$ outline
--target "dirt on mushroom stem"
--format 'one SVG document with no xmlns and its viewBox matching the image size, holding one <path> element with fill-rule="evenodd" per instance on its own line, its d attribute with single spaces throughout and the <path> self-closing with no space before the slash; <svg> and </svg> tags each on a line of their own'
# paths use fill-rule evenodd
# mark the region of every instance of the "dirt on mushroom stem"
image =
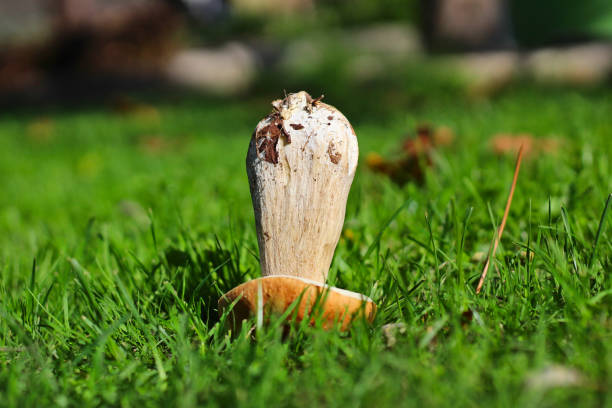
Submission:
<svg viewBox="0 0 612 408">
<path fill-rule="evenodd" d="M 276 164 L 278 163 L 277 143 L 280 137 L 285 137 L 287 143 L 291 143 L 291 136 L 285 131 L 282 118 L 278 112 L 274 112 L 268 117 L 271 121 L 271 123 L 258 131 L 254 132 L 254 136 L 257 147 L 258 153 L 264 153 L 264 159 L 271 163 Z"/>
</svg>

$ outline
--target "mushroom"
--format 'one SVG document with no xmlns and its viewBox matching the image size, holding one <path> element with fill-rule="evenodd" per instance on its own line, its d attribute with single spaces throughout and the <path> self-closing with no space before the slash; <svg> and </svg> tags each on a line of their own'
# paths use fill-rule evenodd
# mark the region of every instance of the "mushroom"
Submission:
<svg viewBox="0 0 612 408">
<path fill-rule="evenodd" d="M 365 295 L 325 285 L 332 258 L 343 227 L 347 198 L 358 162 L 358 143 L 353 128 L 341 112 L 302 91 L 273 102 L 273 112 L 258 123 L 250 142 L 246 160 L 246 165 L 255 217 L 261 268 L 263 277 L 249 281 L 229 291 L 218 300 L 220 315 L 235 302 L 231 314 L 237 323 L 261 310 L 266 314 L 281 314 L 296 301 L 296 314 L 298 321 L 310 315 L 315 304 L 320 307 L 324 327 L 329 328 L 339 321 L 341 330 L 347 329 L 354 317 L 363 316 L 369 321 L 373 319 L 376 309 L 374 302 Z"/>
</svg>

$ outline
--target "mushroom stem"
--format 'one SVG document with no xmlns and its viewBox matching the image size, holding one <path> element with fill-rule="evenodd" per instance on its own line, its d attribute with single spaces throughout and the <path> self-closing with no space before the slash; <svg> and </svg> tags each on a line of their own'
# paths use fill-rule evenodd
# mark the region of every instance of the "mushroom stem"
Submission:
<svg viewBox="0 0 612 408">
<path fill-rule="evenodd" d="M 358 315 L 372 322 L 377 307 L 372 300 L 364 295 L 325 285 L 331 261 L 343 226 L 347 198 L 357 165 L 358 153 L 357 139 L 349 122 L 339 111 L 304 92 L 299 92 L 273 102 L 274 111 L 258 124 L 249 145 L 246 164 L 255 216 L 261 266 L 263 277 L 249 281 L 232 289 L 219 299 L 219 314 L 232 307 L 230 315 L 234 325 L 241 324 L 242 320 L 254 315 L 282 314 L 293 305 L 297 320 L 311 319 L 316 304 L 321 307 L 324 328 L 330 328 L 337 324 L 344 331 Z"/>
<path fill-rule="evenodd" d="M 258 124 L 249 146 L 246 163 L 255 217 L 262 272 L 263 276 L 288 275 L 309 279 L 322 284 L 326 281 L 331 262 L 343 225 L 347 198 L 357 165 L 358 145 L 356 136 L 349 122 L 336 108 L 312 99 L 308 93 L 302 91 L 273 102 L 274 111 Z"/>
</svg>

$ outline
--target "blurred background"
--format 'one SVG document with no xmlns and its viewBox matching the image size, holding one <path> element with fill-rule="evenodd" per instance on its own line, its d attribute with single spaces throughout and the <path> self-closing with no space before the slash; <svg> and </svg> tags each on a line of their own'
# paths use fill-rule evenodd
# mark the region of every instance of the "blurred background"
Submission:
<svg viewBox="0 0 612 408">
<path fill-rule="evenodd" d="M 396 405 L 438 405 L 477 401 L 486 406 L 563 406 L 604 406 L 612 378 L 610 283 L 612 264 L 611 224 L 604 223 L 612 176 L 612 0 L 0 0 L 0 384 L 1 406 L 139 406 L 159 398 L 167 406 L 195 404 L 238 406 L 240 401 L 279 401 L 275 405 L 350 405 L 402 401 Z M 260 276 L 253 214 L 245 167 L 246 150 L 255 125 L 272 110 L 270 101 L 303 89 L 337 107 L 349 119 L 359 139 L 360 161 L 349 198 L 344 226 L 328 283 L 380 299 L 380 317 L 369 341 L 360 331 L 348 337 L 298 337 L 277 348 L 267 334 L 262 342 L 232 342 L 215 326 L 218 297 L 243 281 Z M 487 296 L 471 296 L 485 262 L 506 201 L 519 145 L 526 151 L 504 236 L 487 279 Z M 385 348 L 382 333 L 391 325 L 394 338 Z"/>
<path fill-rule="evenodd" d="M 355 115 L 383 113 L 388 106 L 408 108 L 433 92 L 438 96 L 449 95 L 456 91 L 473 98 L 486 98 L 507 87 L 526 82 L 557 86 L 599 87 L 609 85 L 612 71 L 612 3 L 608 0 L 537 0 L 148 0 L 3 0 L 0 4 L 0 107 L 7 108 L 49 105 L 109 104 L 115 109 L 129 109 L 129 94 L 173 95 L 187 92 L 219 99 L 254 97 L 269 100 L 286 92 L 306 89 L 315 95 L 323 94 Z M 355 98 L 356 89 L 364 97 Z"/>
</svg>

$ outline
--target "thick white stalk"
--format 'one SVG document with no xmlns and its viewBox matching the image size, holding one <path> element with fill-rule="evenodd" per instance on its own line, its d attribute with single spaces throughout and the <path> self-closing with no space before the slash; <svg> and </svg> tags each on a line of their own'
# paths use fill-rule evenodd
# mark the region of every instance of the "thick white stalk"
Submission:
<svg viewBox="0 0 612 408">
<path fill-rule="evenodd" d="M 310 97 L 306 92 L 299 92 L 273 102 L 274 111 L 257 125 L 249 146 L 246 163 L 255 216 L 262 272 L 263 276 L 278 275 L 289 275 L 310 279 L 321 283 L 325 282 L 331 262 L 343 225 L 347 198 L 357 165 L 358 155 L 358 145 L 356 136 L 348 120 L 335 108 Z"/>
</svg>

